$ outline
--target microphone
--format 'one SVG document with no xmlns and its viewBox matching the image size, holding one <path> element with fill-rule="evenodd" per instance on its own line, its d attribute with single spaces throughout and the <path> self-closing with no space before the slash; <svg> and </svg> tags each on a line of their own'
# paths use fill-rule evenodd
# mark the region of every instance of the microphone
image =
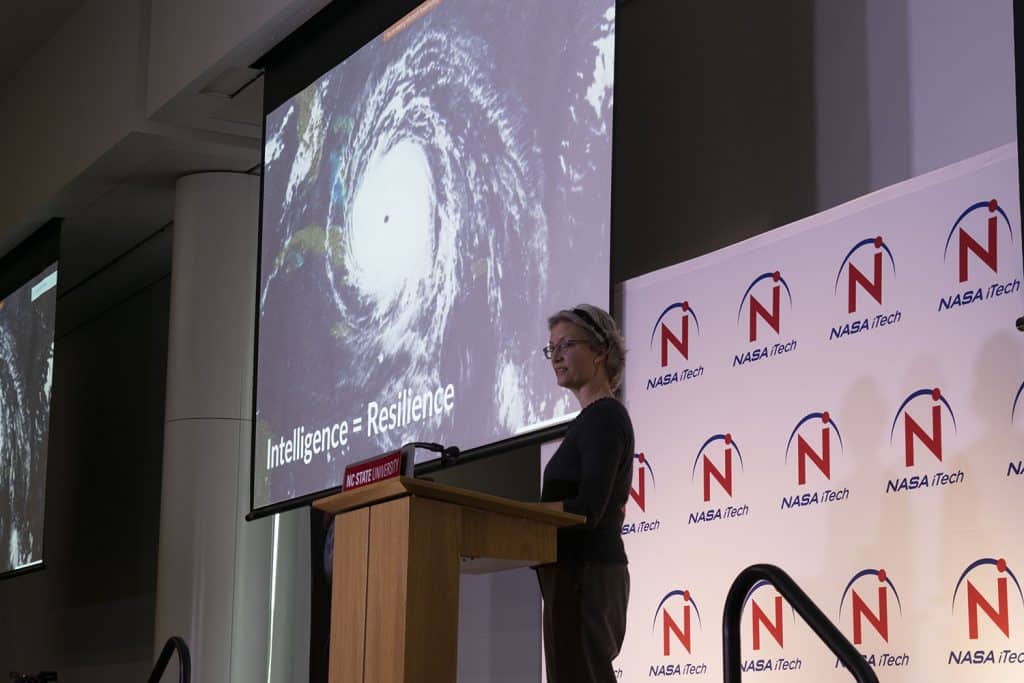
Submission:
<svg viewBox="0 0 1024 683">
<path fill-rule="evenodd" d="M 446 447 L 436 442 L 413 442 L 406 445 L 418 448 L 422 448 L 434 452 L 440 453 L 442 464 L 449 465 L 454 463 L 458 458 L 460 454 L 460 449 L 455 446 L 450 446 Z"/>
</svg>

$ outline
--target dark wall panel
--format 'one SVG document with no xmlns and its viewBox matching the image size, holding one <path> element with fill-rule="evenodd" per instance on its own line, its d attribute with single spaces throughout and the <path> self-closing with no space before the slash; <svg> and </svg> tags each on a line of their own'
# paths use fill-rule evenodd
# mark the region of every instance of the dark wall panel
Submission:
<svg viewBox="0 0 1024 683">
<path fill-rule="evenodd" d="M 152 665 L 169 299 L 168 277 L 56 340 L 44 549 L 45 570 L 0 582 L 0 612 L 8 617 L 0 622 L 0 669 L 22 671 L 57 670 L 61 681 L 87 683 L 117 680 L 146 680 Z"/>
<path fill-rule="evenodd" d="M 617 282 L 715 250 L 815 212 L 815 189 L 813 41 L 813 3 L 736 0 L 725 3 L 680 2 L 676 0 L 632 0 L 619 9 L 617 31 L 613 204 L 612 281 Z"/>
</svg>

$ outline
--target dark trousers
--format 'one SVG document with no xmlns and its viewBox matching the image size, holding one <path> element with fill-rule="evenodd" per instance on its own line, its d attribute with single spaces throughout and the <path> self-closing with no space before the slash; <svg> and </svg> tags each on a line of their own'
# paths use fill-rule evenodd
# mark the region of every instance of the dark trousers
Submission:
<svg viewBox="0 0 1024 683">
<path fill-rule="evenodd" d="M 623 564 L 578 563 L 562 562 L 537 568 L 544 605 L 543 614 L 543 627 L 547 683 L 612 683 L 616 680 L 611 662 L 619 653 L 625 632 L 629 587 L 628 565 Z"/>
</svg>

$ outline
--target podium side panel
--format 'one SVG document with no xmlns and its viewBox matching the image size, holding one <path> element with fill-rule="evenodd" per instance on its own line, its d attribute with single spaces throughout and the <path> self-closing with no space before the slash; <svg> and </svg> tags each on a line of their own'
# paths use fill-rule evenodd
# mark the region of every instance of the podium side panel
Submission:
<svg viewBox="0 0 1024 683">
<path fill-rule="evenodd" d="M 407 581 L 409 564 L 410 498 L 405 497 L 369 507 L 370 528 L 366 606 L 366 642 L 363 680 L 374 683 L 403 683 L 406 679 L 405 665 L 407 605 Z"/>
<path fill-rule="evenodd" d="M 463 508 L 462 513 L 462 534 L 460 546 L 460 554 L 468 557 L 523 561 L 528 564 L 542 564 L 557 561 L 557 537 L 556 528 L 543 522 L 473 509 Z"/>
<path fill-rule="evenodd" d="M 367 575 L 368 567 L 370 522 L 370 509 L 365 508 L 338 515 L 335 519 L 335 545 L 333 561 L 333 571 L 329 683 L 362 683 L 364 679 L 364 651 L 366 640 Z"/>
<path fill-rule="evenodd" d="M 458 627 L 460 571 L 459 547 L 461 535 L 460 505 L 413 496 L 410 522 L 408 591 L 405 660 L 407 683 L 456 683 L 458 664 Z"/>
</svg>

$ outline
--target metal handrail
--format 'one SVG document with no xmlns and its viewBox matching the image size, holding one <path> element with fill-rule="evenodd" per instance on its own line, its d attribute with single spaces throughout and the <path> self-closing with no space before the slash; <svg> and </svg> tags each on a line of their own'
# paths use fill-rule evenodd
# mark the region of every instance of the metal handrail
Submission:
<svg viewBox="0 0 1024 683">
<path fill-rule="evenodd" d="M 878 678 L 863 656 L 785 571 L 774 565 L 758 564 L 744 569 L 737 577 L 730 588 L 724 608 L 723 627 L 724 683 L 740 683 L 742 674 L 741 661 L 741 618 L 745 600 L 751 589 L 760 581 L 766 581 L 775 587 L 783 597 L 848 669 L 858 683 L 878 683 Z"/>
<path fill-rule="evenodd" d="M 168 639 L 159 657 L 149 678 L 147 683 L 157 683 L 163 675 L 172 655 L 176 650 L 179 658 L 179 683 L 190 683 L 191 678 L 190 671 L 191 665 L 189 648 L 183 638 L 176 636 Z"/>
</svg>

